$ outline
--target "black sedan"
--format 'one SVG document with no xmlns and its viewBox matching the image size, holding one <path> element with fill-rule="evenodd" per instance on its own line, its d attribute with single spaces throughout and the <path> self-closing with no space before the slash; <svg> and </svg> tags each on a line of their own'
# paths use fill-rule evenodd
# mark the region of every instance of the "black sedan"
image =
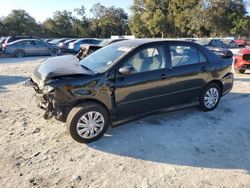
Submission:
<svg viewBox="0 0 250 188">
<path fill-rule="evenodd" d="M 210 111 L 216 108 L 222 96 L 228 93 L 232 89 L 233 83 L 233 75 L 231 72 L 231 63 L 226 62 L 206 48 L 193 42 L 181 41 L 155 40 L 131 40 L 123 41 L 109 45 L 93 53 L 79 62 L 72 56 L 50 58 L 45 61 L 36 69 L 32 78 L 26 81 L 26 85 L 34 88 L 40 101 L 39 106 L 46 110 L 45 117 L 48 118 L 53 116 L 61 120 L 65 120 L 70 134 L 76 141 L 85 143 L 94 141 L 101 137 L 105 132 L 110 124 L 114 126 L 152 113 L 161 112 L 198 105 L 202 111 Z"/>
</svg>

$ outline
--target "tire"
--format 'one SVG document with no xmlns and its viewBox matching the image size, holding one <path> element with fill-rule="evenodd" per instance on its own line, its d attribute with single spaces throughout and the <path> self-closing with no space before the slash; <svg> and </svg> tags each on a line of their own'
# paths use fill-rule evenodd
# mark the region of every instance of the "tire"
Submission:
<svg viewBox="0 0 250 188">
<path fill-rule="evenodd" d="M 58 54 L 58 50 L 54 49 L 53 48 L 50 52 L 50 55 L 53 56 L 57 56 Z"/>
<path fill-rule="evenodd" d="M 235 73 L 242 74 L 244 74 L 246 70 L 239 69 L 235 69 Z"/>
<path fill-rule="evenodd" d="M 14 56 L 20 58 L 25 56 L 25 52 L 22 50 L 17 50 L 14 52 Z"/>
<path fill-rule="evenodd" d="M 76 141 L 80 143 L 89 143 L 97 140 L 104 135 L 104 134 L 108 128 L 109 124 L 109 115 L 106 109 L 102 106 L 96 103 L 91 102 L 88 102 L 78 105 L 71 110 L 67 118 L 66 122 L 66 126 L 72 138 Z M 92 118 L 88 118 L 91 114 L 92 111 Z M 92 131 L 93 131 L 94 135 L 90 136 Z M 96 120 L 94 120 L 96 116 L 97 116 Z"/>
<path fill-rule="evenodd" d="M 199 99 L 200 109 L 203 111 L 211 111 L 215 109 L 219 103 L 221 97 L 221 93 L 222 93 L 221 89 L 218 84 L 214 83 L 210 83 L 204 88 L 202 94 L 201 94 Z M 211 97 L 209 100 L 209 93 Z"/>
</svg>

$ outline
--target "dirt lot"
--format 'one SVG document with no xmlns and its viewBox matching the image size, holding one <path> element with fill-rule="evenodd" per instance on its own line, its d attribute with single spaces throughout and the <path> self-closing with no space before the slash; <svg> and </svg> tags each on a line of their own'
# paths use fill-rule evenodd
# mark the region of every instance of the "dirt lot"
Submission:
<svg viewBox="0 0 250 188">
<path fill-rule="evenodd" d="M 99 187 L 144 187 L 245 187 L 250 187 L 250 74 L 236 75 L 234 87 L 231 93 L 223 97 L 217 109 L 212 112 L 204 113 L 194 108 L 163 114 L 151 116 L 113 129 L 109 129 L 105 137 L 94 143 L 88 145 L 75 143 L 66 131 L 65 125 L 55 120 L 43 120 L 43 111 L 37 108 L 33 90 L 22 86 L 22 82 L 30 76 L 33 70 L 45 58 L 35 57 L 18 59 L 12 58 L 0 58 L 0 170 L 0 187 Z"/>
</svg>

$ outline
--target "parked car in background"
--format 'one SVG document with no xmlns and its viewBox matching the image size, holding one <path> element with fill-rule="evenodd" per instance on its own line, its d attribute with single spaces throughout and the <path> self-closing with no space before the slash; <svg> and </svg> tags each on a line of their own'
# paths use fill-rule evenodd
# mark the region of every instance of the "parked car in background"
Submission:
<svg viewBox="0 0 250 188">
<path fill-rule="evenodd" d="M 57 39 L 54 39 L 48 42 L 50 44 L 57 45 L 62 42 L 66 42 L 64 41 L 68 40 L 68 38 L 61 38 Z"/>
<path fill-rule="evenodd" d="M 241 74 L 245 73 L 246 70 L 250 70 L 250 48 L 245 48 L 240 50 L 239 50 L 237 54 L 235 54 L 234 63 L 234 68 L 236 73 L 241 73 Z"/>
<path fill-rule="evenodd" d="M 125 40 L 126 40 L 128 39 L 120 38 L 118 39 L 104 39 L 103 41 L 96 45 L 94 44 L 90 45 L 92 44 L 84 44 L 80 45 L 80 49 L 76 56 L 77 56 L 78 59 L 81 60 L 90 54 L 96 51 L 97 50 L 101 49 L 103 47 L 113 43 Z"/>
<path fill-rule="evenodd" d="M 48 42 L 47 43 L 55 39 L 51 38 L 44 38 L 42 39 L 44 42 Z"/>
<path fill-rule="evenodd" d="M 63 52 L 67 51 L 68 47 L 70 42 L 73 42 L 77 40 L 78 39 L 69 39 L 63 42 L 60 42 L 58 45 L 58 47 L 62 50 L 60 51 L 65 51 Z"/>
<path fill-rule="evenodd" d="M 73 42 L 69 43 L 68 50 L 68 51 L 72 53 L 76 53 L 79 52 L 80 48 L 80 45 L 83 44 L 89 44 L 94 45 L 92 44 L 96 45 L 100 43 L 101 41 L 102 40 L 87 38 L 81 38 L 83 39 L 79 39 Z"/>
<path fill-rule="evenodd" d="M 76 141 L 85 143 L 94 141 L 101 137 L 107 129 L 110 123 L 113 126 L 157 112 L 161 112 L 193 106 L 199 105 L 201 110 L 206 111 L 210 111 L 215 109 L 219 103 L 221 97 L 226 94 L 232 89 L 233 83 L 232 64 L 223 60 L 206 48 L 195 43 L 184 41 L 172 41 L 156 39 L 128 40 L 111 44 L 99 50 L 85 58 L 79 63 L 75 57 L 69 56 L 49 58 L 42 63 L 35 71 L 33 76 L 25 82 L 25 85 L 33 87 L 40 101 L 38 105 L 46 111 L 45 116 L 47 118 L 54 116 L 58 119 L 66 121 L 66 125 L 71 135 Z"/>
<path fill-rule="evenodd" d="M 232 58 L 233 56 L 233 52 L 228 49 L 228 45 L 221 40 L 219 39 L 213 39 L 209 40 L 196 40 L 195 42 L 201 45 L 202 45 L 207 48 L 213 52 L 217 55 L 223 58 Z"/>
<path fill-rule="evenodd" d="M 16 57 L 21 57 L 35 55 L 48 55 L 55 56 L 60 54 L 60 51 L 58 47 L 45 42 L 43 40 L 33 39 L 20 39 L 22 40 L 18 40 L 11 43 L 6 44 L 3 48 L 3 53 L 7 54 L 8 55 L 12 55 Z"/>
<path fill-rule="evenodd" d="M 233 52 L 230 50 L 225 48 L 211 47 L 206 47 L 217 55 L 223 58 L 232 58 L 233 56 Z"/>
<path fill-rule="evenodd" d="M 4 41 L 8 38 L 6 37 L 2 37 L 0 40 L 0 53 L 2 50 L 2 45 L 6 42 Z"/>
<path fill-rule="evenodd" d="M 250 45 L 250 38 L 246 37 L 241 37 L 239 38 L 235 40 L 234 40 L 237 45 L 239 46 L 237 47 L 244 47 Z"/>
<path fill-rule="evenodd" d="M 30 36 L 10 36 L 8 37 L 7 37 L 3 45 L 4 46 L 6 44 L 11 43 L 18 40 L 23 39 L 34 39 L 34 37 Z M 37 37 L 36 39 L 38 39 Z"/>
<path fill-rule="evenodd" d="M 222 40 L 227 46 L 227 48 L 237 48 L 238 46 L 234 39 L 228 39 L 230 38 L 226 39 L 222 39 Z"/>
</svg>

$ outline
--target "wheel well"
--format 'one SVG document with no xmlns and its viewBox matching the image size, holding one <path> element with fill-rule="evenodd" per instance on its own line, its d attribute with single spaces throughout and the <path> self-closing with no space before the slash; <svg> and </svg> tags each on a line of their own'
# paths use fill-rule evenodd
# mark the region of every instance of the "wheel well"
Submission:
<svg viewBox="0 0 250 188">
<path fill-rule="evenodd" d="M 95 99 L 86 99 L 82 100 L 79 100 L 77 101 L 75 106 L 85 102 L 91 102 L 96 103 L 102 106 L 106 109 L 108 114 L 110 115 L 110 112 L 106 105 L 100 101 L 99 101 Z"/>
<path fill-rule="evenodd" d="M 223 85 L 221 81 L 217 80 L 213 80 L 208 83 L 207 84 L 207 85 L 211 83 L 215 83 L 220 87 L 221 91 L 222 94 L 223 92 Z"/>
<path fill-rule="evenodd" d="M 19 51 L 20 53 L 20 51 L 24 53 L 26 52 L 22 49 L 17 49 L 13 52 L 15 53 Z"/>
</svg>

